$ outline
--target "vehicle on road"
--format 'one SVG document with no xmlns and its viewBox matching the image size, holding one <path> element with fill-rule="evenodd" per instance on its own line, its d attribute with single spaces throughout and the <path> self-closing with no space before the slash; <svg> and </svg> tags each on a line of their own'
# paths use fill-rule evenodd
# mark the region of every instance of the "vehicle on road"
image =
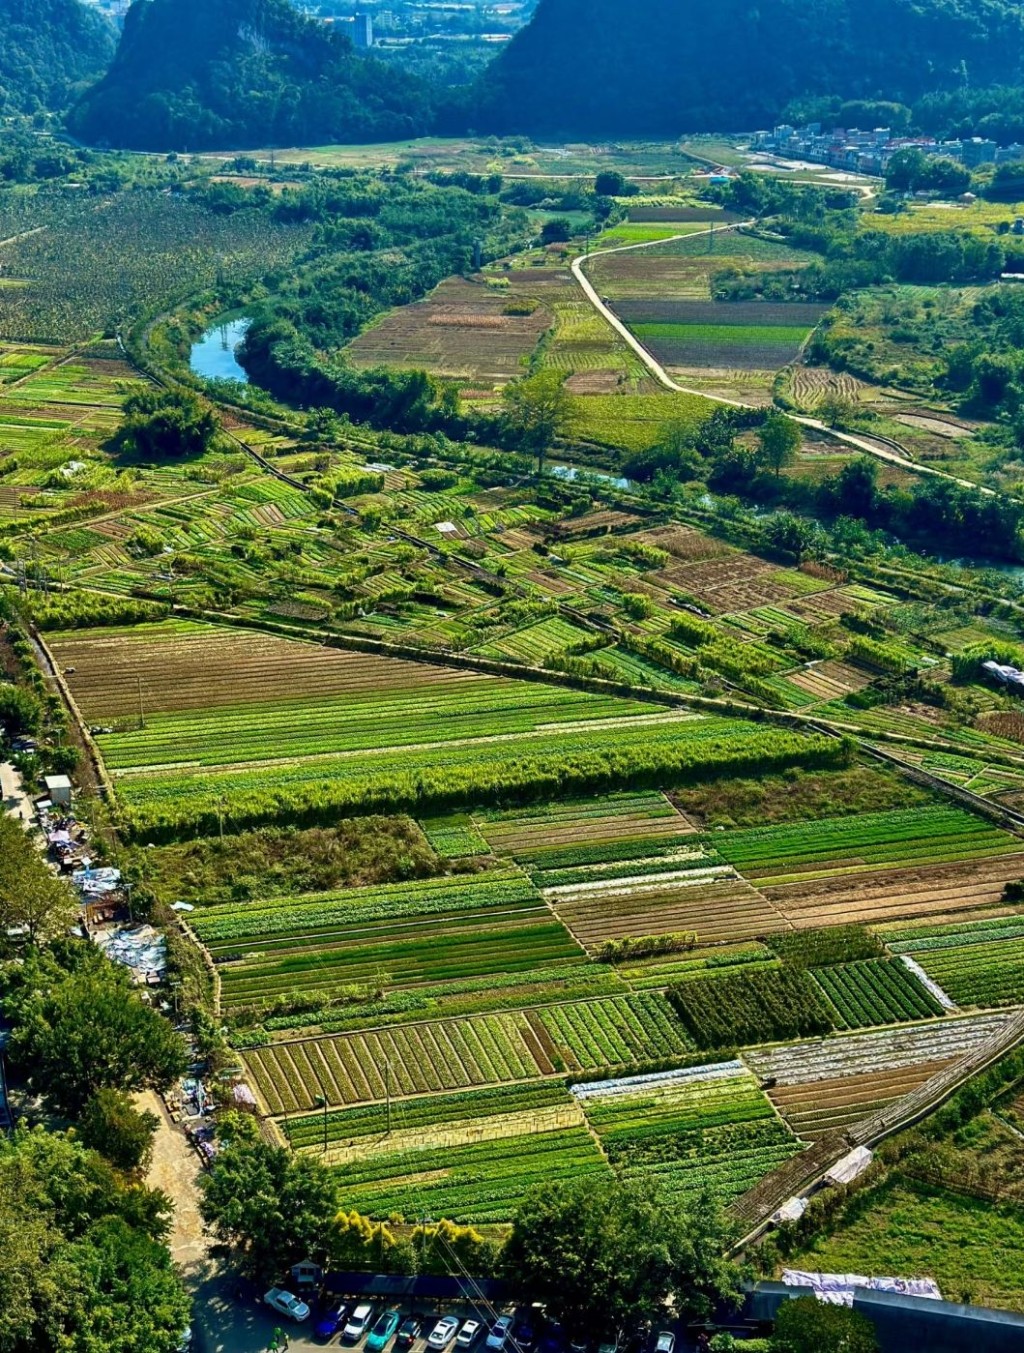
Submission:
<svg viewBox="0 0 1024 1353">
<path fill-rule="evenodd" d="M 475 1319 L 466 1319 L 456 1337 L 455 1343 L 457 1348 L 464 1349 L 472 1347 L 479 1337 L 483 1330 L 482 1321 Z"/>
<path fill-rule="evenodd" d="M 437 1321 L 427 1340 L 429 1348 L 435 1350 L 445 1350 L 454 1338 L 460 1323 L 458 1317 L 451 1315 L 446 1315 Z"/>
<path fill-rule="evenodd" d="M 405 1349 L 410 1348 L 422 1334 L 422 1322 L 417 1316 L 407 1316 L 400 1325 L 396 1336 L 396 1346 Z"/>
<path fill-rule="evenodd" d="M 655 1353 L 674 1353 L 675 1349 L 675 1336 L 672 1332 L 664 1331 L 658 1334 L 655 1347 Z"/>
<path fill-rule="evenodd" d="M 373 1317 L 373 1307 L 368 1303 L 360 1303 L 352 1311 L 344 1327 L 342 1337 L 344 1342 L 355 1343 L 363 1337 L 370 1325 Z"/>
<path fill-rule="evenodd" d="M 310 1307 L 296 1296 L 286 1290 L 274 1287 L 268 1290 L 264 1296 L 264 1302 L 278 1313 L 298 1322 L 306 1321 L 310 1314 Z"/>
<path fill-rule="evenodd" d="M 382 1353 L 395 1334 L 401 1322 L 401 1316 L 399 1312 L 394 1310 L 387 1310 L 381 1314 L 366 1339 L 364 1347 L 366 1353 Z"/>
<path fill-rule="evenodd" d="M 319 1313 L 315 1321 L 313 1333 L 315 1338 L 321 1341 L 327 1341 L 337 1334 L 344 1324 L 347 1310 L 346 1306 L 339 1302 L 332 1302 L 323 1308 Z"/>
<path fill-rule="evenodd" d="M 486 1339 L 486 1348 L 501 1353 L 509 1342 L 514 1321 L 512 1315 L 505 1315 L 500 1317 L 492 1327 Z"/>
</svg>

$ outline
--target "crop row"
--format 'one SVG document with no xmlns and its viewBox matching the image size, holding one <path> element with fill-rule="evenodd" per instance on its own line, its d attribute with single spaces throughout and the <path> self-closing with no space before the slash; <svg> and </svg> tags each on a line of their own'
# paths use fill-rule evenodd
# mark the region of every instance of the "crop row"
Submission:
<svg viewBox="0 0 1024 1353">
<path fill-rule="evenodd" d="M 337 1168 L 340 1190 L 347 1204 L 372 1216 L 385 1217 L 397 1214 L 413 1219 L 446 1217 L 460 1222 L 485 1223 L 509 1221 L 521 1199 L 532 1186 L 607 1172 L 607 1167 L 586 1128 L 578 1127 L 447 1148 L 442 1154 L 430 1149 L 382 1155 Z"/>
<path fill-rule="evenodd" d="M 467 1092 L 419 1097 L 401 1101 L 400 1110 L 392 1114 L 392 1126 L 407 1129 L 427 1128 L 452 1122 L 467 1122 L 565 1104 L 570 1098 L 561 1082 L 547 1080 L 501 1086 Z M 378 1103 L 327 1113 L 326 1118 L 328 1141 L 356 1140 L 386 1135 L 388 1128 L 387 1105 Z M 306 1117 L 287 1120 L 288 1140 L 296 1147 L 315 1145 L 323 1140 L 325 1114 L 317 1113 Z"/>
<path fill-rule="evenodd" d="M 691 1043 L 661 993 L 642 993 L 636 995 L 593 1001 L 554 1005 L 541 1010 L 538 1016 L 564 1062 L 571 1067 L 583 1070 L 642 1061 L 658 1060 L 691 1050 Z"/>
<path fill-rule="evenodd" d="M 213 950 L 219 941 L 274 936 L 314 934 L 382 920 L 486 910 L 492 908 L 520 910 L 538 906 L 540 898 L 527 877 L 519 872 L 507 870 L 473 876 L 441 877 L 289 897 L 222 904 L 208 907 L 194 917 L 193 926 L 200 938 Z"/>
<path fill-rule="evenodd" d="M 606 1145 L 638 1142 L 667 1135 L 681 1134 L 774 1117 L 774 1110 L 750 1072 L 740 1071 L 735 1074 L 711 1079 L 658 1082 L 606 1095 L 589 1096 L 582 1101 L 588 1119 Z"/>
<path fill-rule="evenodd" d="M 384 1100 L 388 1091 L 388 1077 L 393 1094 L 416 1095 L 534 1078 L 550 1067 L 529 1040 L 534 1037 L 524 1016 L 510 1013 L 440 1021 L 300 1042 L 276 1044 L 247 1051 L 243 1056 L 272 1114 L 312 1108 L 318 1094 L 324 1094 L 330 1103 L 338 1106 Z"/>
<path fill-rule="evenodd" d="M 813 975 L 837 1012 L 836 1025 L 841 1028 L 853 1028 L 910 1021 L 943 1014 L 942 1007 L 933 995 L 899 962 L 883 959 L 870 959 L 864 961 L 838 965 L 813 971 Z"/>
</svg>

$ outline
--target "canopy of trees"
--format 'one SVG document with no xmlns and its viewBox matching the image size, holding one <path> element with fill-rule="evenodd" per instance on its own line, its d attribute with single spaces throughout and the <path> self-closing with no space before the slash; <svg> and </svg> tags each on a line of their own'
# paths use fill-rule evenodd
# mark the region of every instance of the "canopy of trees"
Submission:
<svg viewBox="0 0 1024 1353">
<path fill-rule="evenodd" d="M 62 112 L 84 86 L 100 76 L 114 53 L 115 33 L 112 25 L 95 10 L 77 0 L 0 0 L 0 114 L 32 114 L 44 110 Z"/>
<path fill-rule="evenodd" d="M 930 90 L 963 85 L 962 62 L 976 84 L 1015 80 L 1019 46 L 1017 7 L 1002 0 L 934 0 L 926 6 L 907 0 L 822 0 L 810 6 L 798 0 L 726 0 L 714 6 L 692 0 L 649 0 L 641 12 L 627 12 L 610 0 L 541 0 L 532 23 L 518 34 L 480 80 L 478 127 L 535 134 L 661 134 L 771 125 L 787 102 L 805 94 L 825 94 L 847 99 L 884 97 L 910 101 Z"/>
<path fill-rule="evenodd" d="M 655 1193 L 633 1183 L 591 1177 L 575 1181 L 558 1181 L 533 1190 L 521 1205 L 502 1257 L 506 1276 L 575 1335 L 596 1339 L 615 1329 L 634 1329 L 657 1312 L 672 1309 L 690 1318 L 706 1317 L 719 1302 L 732 1300 L 738 1291 L 740 1269 L 722 1257 L 728 1237 L 721 1217 L 709 1197 L 699 1196 L 684 1205 L 663 1206 Z"/>
<path fill-rule="evenodd" d="M 190 1300 L 174 1271 L 164 1240 L 169 1226 L 170 1202 L 164 1195 L 124 1179 L 98 1155 L 70 1137 L 38 1130 L 0 1139 L 0 1347 L 7 1353 L 54 1353 L 71 1349 L 176 1353 L 189 1316 Z"/>
<path fill-rule="evenodd" d="M 218 430 L 219 423 L 212 409 L 192 391 L 148 388 L 128 397 L 124 404 L 124 419 L 114 439 L 120 452 L 140 459 L 157 461 L 199 455 L 210 448 Z"/>
<path fill-rule="evenodd" d="M 74 132 L 92 143 L 132 149 L 173 150 L 399 139 L 423 133 L 431 113 L 425 89 L 414 79 L 373 59 L 356 56 L 350 40 L 331 27 L 306 17 L 284 0 L 141 0 L 129 10 L 117 55 L 106 77 L 83 97 L 70 119 Z"/>
<path fill-rule="evenodd" d="M 46 951 L 29 953 L 21 963 L 8 963 L 0 972 L 0 991 L 6 1014 L 15 1027 L 8 1047 L 11 1064 L 59 1112 L 76 1117 L 99 1091 L 106 1089 L 126 1091 L 168 1087 L 187 1066 L 186 1047 L 166 1019 L 142 1001 L 126 970 L 110 962 L 91 943 L 69 940 L 55 943 Z"/>
</svg>

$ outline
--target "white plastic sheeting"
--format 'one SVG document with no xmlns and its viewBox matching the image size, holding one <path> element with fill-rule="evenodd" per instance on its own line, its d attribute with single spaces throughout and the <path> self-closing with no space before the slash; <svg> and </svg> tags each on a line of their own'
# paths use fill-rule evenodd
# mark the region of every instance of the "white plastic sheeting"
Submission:
<svg viewBox="0 0 1024 1353">
<path fill-rule="evenodd" d="M 871 1277 L 855 1274 L 840 1274 L 808 1272 L 784 1268 L 781 1281 L 788 1286 L 806 1287 L 812 1290 L 819 1300 L 833 1304 L 853 1307 L 854 1292 L 858 1289 L 897 1293 L 905 1295 L 941 1300 L 941 1290 L 932 1278 Z"/>
<path fill-rule="evenodd" d="M 941 987 L 925 971 L 910 955 L 904 954 L 899 956 L 901 961 L 904 965 L 939 1002 L 947 1010 L 956 1011 L 958 1007 Z"/>
<path fill-rule="evenodd" d="M 582 1099 L 628 1092 L 635 1088 L 662 1083 L 711 1080 L 750 1074 L 746 1065 L 737 1059 L 728 1062 L 695 1066 L 658 1073 L 643 1074 L 630 1077 L 578 1084 L 571 1087 L 572 1093 Z"/>
<path fill-rule="evenodd" d="M 849 1183 L 866 1170 L 873 1160 L 873 1152 L 865 1146 L 859 1146 L 850 1152 L 834 1165 L 825 1175 L 825 1180 L 829 1183 L 837 1185 Z"/>
</svg>

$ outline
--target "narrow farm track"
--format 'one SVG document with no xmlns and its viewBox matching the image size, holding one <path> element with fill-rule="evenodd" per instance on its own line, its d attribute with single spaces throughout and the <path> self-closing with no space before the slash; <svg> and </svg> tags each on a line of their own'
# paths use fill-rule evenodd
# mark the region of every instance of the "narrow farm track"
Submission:
<svg viewBox="0 0 1024 1353">
<path fill-rule="evenodd" d="M 738 409 L 755 409 L 759 406 L 685 386 L 675 381 L 653 355 L 600 297 L 583 270 L 590 259 L 626 252 L 640 250 L 686 238 L 695 238 L 701 231 L 657 240 L 594 251 L 573 260 L 571 270 L 588 300 L 601 316 L 626 343 L 663 387 L 673 392 L 700 397 L 717 404 Z M 878 459 L 918 474 L 928 475 L 952 482 L 963 488 L 974 489 L 988 496 L 998 496 L 996 491 L 918 463 L 897 442 L 891 441 L 892 450 L 874 440 L 838 430 L 811 416 L 791 414 L 792 419 L 807 428 Z M 717 228 L 715 234 L 736 230 L 754 223 L 747 221 Z"/>
<path fill-rule="evenodd" d="M 744 1249 L 763 1235 L 775 1211 L 790 1197 L 807 1194 L 847 1152 L 858 1145 L 873 1146 L 900 1130 L 913 1126 L 948 1100 L 962 1086 L 1024 1040 L 1024 1010 L 1013 1011 L 984 1040 L 910 1092 L 849 1127 L 825 1132 L 806 1152 L 792 1158 L 741 1197 L 732 1206 L 732 1215 L 745 1231 L 733 1251 Z M 940 1021 L 934 1027 L 943 1028 Z"/>
</svg>

